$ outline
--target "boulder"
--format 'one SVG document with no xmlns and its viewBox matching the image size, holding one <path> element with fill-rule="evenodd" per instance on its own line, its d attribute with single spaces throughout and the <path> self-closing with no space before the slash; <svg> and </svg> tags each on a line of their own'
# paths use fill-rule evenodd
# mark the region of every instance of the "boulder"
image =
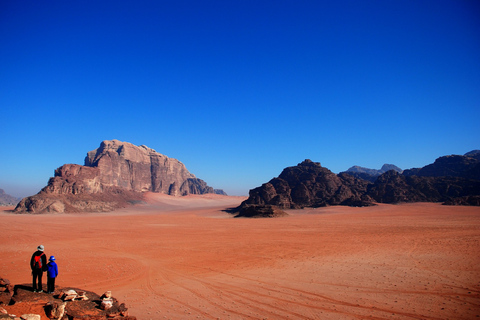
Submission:
<svg viewBox="0 0 480 320">
<path fill-rule="evenodd" d="M 74 301 L 77 296 L 77 292 L 74 290 L 70 289 L 62 292 L 59 297 L 61 299 L 64 301 Z"/>
<path fill-rule="evenodd" d="M 45 311 L 47 316 L 51 319 L 54 320 L 58 320 L 62 319 L 65 313 L 65 309 L 67 304 L 67 302 L 63 302 L 53 301 L 52 302 L 48 302 L 45 307 Z"/>
</svg>

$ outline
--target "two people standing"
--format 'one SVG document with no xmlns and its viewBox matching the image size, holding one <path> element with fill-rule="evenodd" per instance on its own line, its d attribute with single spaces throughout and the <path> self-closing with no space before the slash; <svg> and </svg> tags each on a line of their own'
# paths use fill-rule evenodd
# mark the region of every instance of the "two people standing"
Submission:
<svg viewBox="0 0 480 320">
<path fill-rule="evenodd" d="M 47 271 L 47 281 L 48 293 L 53 293 L 55 288 L 55 280 L 58 275 L 58 267 L 55 261 L 55 257 L 51 255 L 48 265 L 43 245 L 39 245 L 36 252 L 34 252 L 31 258 L 30 265 L 32 272 L 32 287 L 34 292 L 43 292 L 42 279 L 44 271 Z"/>
</svg>

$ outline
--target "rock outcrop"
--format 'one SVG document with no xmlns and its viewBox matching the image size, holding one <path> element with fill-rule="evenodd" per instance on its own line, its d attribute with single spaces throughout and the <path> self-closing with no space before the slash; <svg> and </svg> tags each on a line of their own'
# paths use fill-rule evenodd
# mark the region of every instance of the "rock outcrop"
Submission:
<svg viewBox="0 0 480 320">
<path fill-rule="evenodd" d="M 320 163 L 306 160 L 296 166 L 285 168 L 278 177 L 273 179 L 257 188 L 250 190 L 249 194 L 249 198 L 240 205 L 239 210 L 250 205 L 271 205 L 285 209 L 293 209 L 307 207 L 318 207 L 330 205 L 347 205 L 364 206 L 371 205 L 371 199 L 365 195 L 369 182 L 349 175 L 337 175 L 326 168 L 322 167 Z"/>
<path fill-rule="evenodd" d="M 373 198 L 376 202 L 383 203 L 416 202 L 443 202 L 453 204 L 474 204 L 474 201 L 460 201 L 460 198 L 467 198 L 471 196 L 480 196 L 480 180 L 469 179 L 458 177 L 451 177 L 447 176 L 437 177 L 413 176 L 408 176 L 402 175 L 394 171 L 389 171 L 378 178 L 373 185 L 368 188 L 368 195 Z"/>
<path fill-rule="evenodd" d="M 10 319 L 14 320 L 23 319 L 41 319 L 45 318 L 54 319 L 88 319 L 105 320 L 109 319 L 128 320 L 136 320 L 135 316 L 129 315 L 128 309 L 124 303 L 120 303 L 116 298 L 109 296 L 109 308 L 102 308 L 103 297 L 93 292 L 72 288 L 67 288 L 57 287 L 55 294 L 39 293 L 34 293 L 29 285 L 11 285 L 8 280 L 0 278 L 0 290 L 2 287 L 1 282 L 8 282 L 7 290 L 0 291 L 0 307 L 3 312 L 0 313 L 0 319 Z M 82 296 L 78 296 L 78 292 L 82 292 Z M 75 295 L 71 294 L 73 291 Z"/>
<path fill-rule="evenodd" d="M 457 177 L 480 180 L 480 161 L 477 157 L 476 153 L 467 153 L 471 156 L 463 155 L 454 155 L 444 156 L 436 159 L 434 163 L 420 168 L 416 168 L 405 170 L 403 174 L 406 176 L 437 177 Z"/>
<path fill-rule="evenodd" d="M 137 192 L 152 191 L 177 196 L 181 195 L 194 194 L 214 193 L 213 188 L 208 186 L 203 180 L 197 178 L 187 170 L 183 163 L 177 160 L 158 153 L 154 150 L 143 145 L 139 147 L 127 142 L 121 142 L 117 140 L 106 141 L 102 142 L 99 148 L 89 152 L 85 159 L 85 166 L 99 169 L 99 183 L 103 186 L 113 186 Z"/>
<path fill-rule="evenodd" d="M 142 200 L 142 193 L 148 191 L 168 194 L 175 196 L 182 196 L 190 194 L 225 193 L 221 190 L 216 191 L 204 181 L 197 178 L 187 170 L 184 164 L 177 160 L 163 155 L 143 145 L 139 147 L 127 142 L 121 142 L 117 140 L 106 140 L 101 143 L 100 147 L 87 153 L 84 166 L 73 164 L 66 164 L 55 170 L 54 177 L 50 178 L 48 184 L 36 195 L 22 199 L 14 211 L 20 213 L 67 212 L 90 211 L 110 211 Z"/>
<path fill-rule="evenodd" d="M 372 172 L 358 167 L 352 167 L 354 172 L 343 172 L 337 175 L 322 166 L 317 162 L 306 160 L 296 166 L 284 169 L 280 175 L 259 187 L 250 190 L 248 199 L 232 212 L 245 217 L 262 217 L 273 216 L 274 208 L 291 209 L 332 205 L 365 206 L 381 203 L 418 202 L 441 202 L 452 205 L 480 205 L 480 160 L 475 158 L 479 153 L 468 156 L 449 156 L 438 158 L 435 163 L 421 168 L 402 171 L 398 167 L 390 165 L 383 165 L 382 170 L 394 168 L 379 175 L 373 182 L 369 179 L 363 179 L 354 173 L 363 173 L 371 176 Z"/>
<path fill-rule="evenodd" d="M 269 205 L 246 205 L 241 207 L 237 214 L 236 213 L 235 218 L 271 218 L 287 216 L 288 215 L 286 212 L 275 206 Z"/>
</svg>

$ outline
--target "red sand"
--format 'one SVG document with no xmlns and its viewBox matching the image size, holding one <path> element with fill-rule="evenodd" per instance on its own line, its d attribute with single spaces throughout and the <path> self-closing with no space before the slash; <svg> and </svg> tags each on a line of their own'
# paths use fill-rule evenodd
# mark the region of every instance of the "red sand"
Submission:
<svg viewBox="0 0 480 320">
<path fill-rule="evenodd" d="M 110 290 L 116 298 L 127 305 L 131 314 L 143 319 L 470 319 L 480 318 L 480 208 L 444 206 L 426 203 L 398 205 L 382 205 L 366 208 L 334 207 L 300 210 L 288 210 L 289 217 L 270 219 L 234 219 L 221 209 L 237 206 L 244 198 L 212 195 L 177 198 L 156 194 L 148 194 L 149 205 L 137 206 L 111 213 L 24 215 L 0 212 L 0 275 L 15 284 L 30 283 L 29 259 L 39 243 L 45 245 L 45 254 L 56 256 L 60 271 L 57 285 L 76 287 L 100 293 Z M 14 312 L 14 306 L 6 306 L 7 311 Z"/>
</svg>

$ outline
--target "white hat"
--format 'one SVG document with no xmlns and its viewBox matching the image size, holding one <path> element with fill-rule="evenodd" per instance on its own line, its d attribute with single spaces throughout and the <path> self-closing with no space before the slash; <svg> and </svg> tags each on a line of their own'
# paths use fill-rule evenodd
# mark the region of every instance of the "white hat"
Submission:
<svg viewBox="0 0 480 320">
<path fill-rule="evenodd" d="M 38 251 L 44 251 L 44 246 L 43 245 L 39 245 L 37 248 Z"/>
</svg>

